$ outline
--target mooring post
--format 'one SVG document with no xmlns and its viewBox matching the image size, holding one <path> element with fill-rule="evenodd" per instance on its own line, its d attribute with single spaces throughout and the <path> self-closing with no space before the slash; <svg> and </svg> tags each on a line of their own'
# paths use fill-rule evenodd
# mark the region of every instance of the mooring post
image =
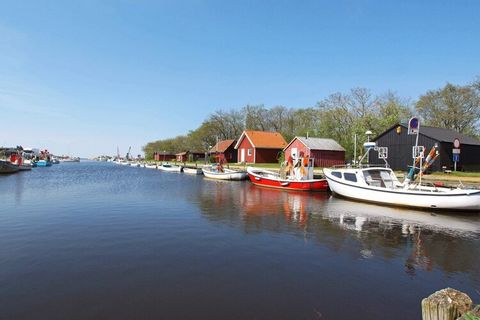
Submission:
<svg viewBox="0 0 480 320">
<path fill-rule="evenodd" d="M 422 320 L 454 320 L 461 316 L 472 308 L 473 303 L 471 299 L 467 294 L 451 288 L 446 288 L 432 294 L 428 297 L 422 300 L 421 304 L 422 308 Z"/>
</svg>

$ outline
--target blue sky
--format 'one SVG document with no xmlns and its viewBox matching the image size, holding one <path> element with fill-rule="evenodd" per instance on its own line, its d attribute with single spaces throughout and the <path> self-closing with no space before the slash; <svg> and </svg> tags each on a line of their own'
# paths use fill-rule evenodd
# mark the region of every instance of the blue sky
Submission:
<svg viewBox="0 0 480 320">
<path fill-rule="evenodd" d="M 480 75 L 480 1 L 300 1 L 144 1 L 138 0 L 92 1 L 17 1 L 0 1 L 0 117 L 2 125 L 0 145 L 18 145 L 46 148 L 57 154 L 68 153 L 81 156 L 116 153 L 117 145 L 124 154 L 130 145 L 136 154 L 147 142 L 183 134 L 198 126 L 214 110 L 239 108 L 247 104 L 282 105 L 290 107 L 307 107 L 335 92 L 348 90 L 353 87 L 366 87 L 378 94 L 391 90 L 414 100 L 427 90 L 441 87 L 447 82 L 466 84 Z"/>
</svg>

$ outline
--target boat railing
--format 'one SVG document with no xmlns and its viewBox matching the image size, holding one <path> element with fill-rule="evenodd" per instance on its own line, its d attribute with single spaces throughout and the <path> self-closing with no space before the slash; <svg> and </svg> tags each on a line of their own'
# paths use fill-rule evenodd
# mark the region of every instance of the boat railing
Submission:
<svg viewBox="0 0 480 320">
<path fill-rule="evenodd" d="M 389 167 L 388 163 L 370 163 L 364 164 L 366 163 L 360 164 L 352 164 L 348 163 L 350 164 L 335 165 L 330 168 L 334 168 L 336 169 L 341 168 L 357 168 L 361 169 L 363 168 L 380 167 L 389 168 Z"/>
</svg>

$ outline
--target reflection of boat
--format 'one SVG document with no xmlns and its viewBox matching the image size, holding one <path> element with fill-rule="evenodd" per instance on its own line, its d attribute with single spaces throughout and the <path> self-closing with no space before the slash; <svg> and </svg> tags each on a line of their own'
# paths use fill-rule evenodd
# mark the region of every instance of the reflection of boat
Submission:
<svg viewBox="0 0 480 320">
<path fill-rule="evenodd" d="M 202 169 L 200 168 L 184 167 L 183 170 L 184 173 L 190 174 L 199 175 L 203 174 Z"/>
<path fill-rule="evenodd" d="M 0 174 L 6 174 L 18 172 L 20 170 L 18 165 L 14 164 L 7 160 L 0 160 Z"/>
<path fill-rule="evenodd" d="M 244 171 L 227 169 L 225 168 L 217 169 L 219 168 L 214 166 L 210 166 L 208 167 L 203 167 L 202 170 L 203 174 L 208 178 L 220 180 L 245 180 L 247 177 L 247 173 Z"/>
<path fill-rule="evenodd" d="M 301 167 L 297 169 L 299 174 L 295 173 L 292 175 L 283 177 L 279 174 L 271 171 L 249 167 L 246 169 L 251 182 L 256 185 L 261 186 L 288 190 L 307 191 L 327 191 L 328 185 L 326 179 L 313 179 L 313 166 L 303 169 L 308 173 L 305 175 L 300 174 Z"/>
<path fill-rule="evenodd" d="M 369 229 L 373 225 L 393 226 L 398 225 L 405 225 L 417 227 L 427 230 L 444 231 L 450 234 L 457 234 L 467 235 L 470 233 L 480 234 L 479 219 L 470 215 L 465 215 L 437 214 L 433 215 L 428 212 L 407 208 L 386 207 L 368 203 L 355 203 L 341 198 L 331 197 L 330 199 L 317 206 L 319 210 L 316 215 L 335 221 L 338 221 L 339 225 L 348 229 L 354 229 L 358 231 L 364 231 Z M 347 225 L 353 226 L 348 228 Z"/>
<path fill-rule="evenodd" d="M 349 198 L 364 201 L 390 205 L 413 207 L 428 209 L 471 210 L 475 210 L 480 211 L 480 190 L 468 189 L 452 189 L 443 187 L 427 186 L 414 183 L 405 184 L 400 183 L 394 173 L 390 168 L 378 167 L 370 168 L 342 168 L 324 169 L 324 174 L 328 181 L 330 189 L 336 194 Z"/>
<path fill-rule="evenodd" d="M 156 168 L 159 170 L 169 172 L 181 172 L 182 168 L 181 166 L 174 165 L 166 163 L 163 163 Z"/>
</svg>

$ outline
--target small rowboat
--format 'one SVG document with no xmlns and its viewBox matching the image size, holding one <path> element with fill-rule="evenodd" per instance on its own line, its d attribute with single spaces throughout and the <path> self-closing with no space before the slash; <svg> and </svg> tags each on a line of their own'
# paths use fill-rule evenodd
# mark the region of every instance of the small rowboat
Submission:
<svg viewBox="0 0 480 320">
<path fill-rule="evenodd" d="M 202 169 L 200 168 L 184 167 L 183 170 L 183 172 L 188 174 L 199 175 L 203 174 Z"/>
<path fill-rule="evenodd" d="M 155 164 L 145 164 L 145 168 L 153 169 L 157 169 L 157 165 Z"/>
<path fill-rule="evenodd" d="M 247 172 L 251 182 L 255 185 L 260 186 L 281 189 L 285 190 L 306 191 L 328 191 L 328 184 L 326 179 L 304 179 L 306 180 L 299 179 L 294 176 L 286 178 L 281 178 L 279 174 L 271 171 L 249 167 L 248 166 Z"/>
<path fill-rule="evenodd" d="M 213 167 L 205 167 L 201 169 L 206 178 L 221 180 L 245 180 L 247 177 L 247 173 L 244 171 L 227 169 L 219 170 Z"/>
<path fill-rule="evenodd" d="M 169 172 L 180 172 L 182 171 L 182 167 L 181 166 L 173 165 L 167 163 L 163 163 L 156 168 L 159 170 Z"/>
</svg>

